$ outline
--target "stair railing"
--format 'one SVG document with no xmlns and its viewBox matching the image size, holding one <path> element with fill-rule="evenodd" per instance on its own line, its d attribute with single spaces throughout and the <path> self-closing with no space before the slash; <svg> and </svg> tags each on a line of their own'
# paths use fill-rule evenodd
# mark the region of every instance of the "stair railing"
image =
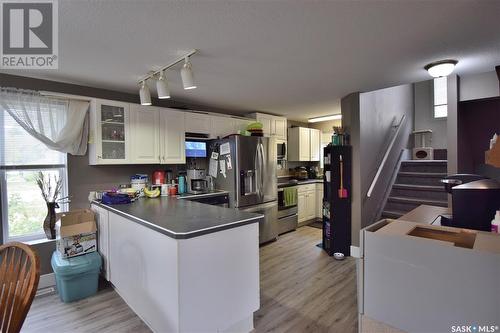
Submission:
<svg viewBox="0 0 500 333">
<path fill-rule="evenodd" d="M 370 186 L 367 193 L 367 197 L 371 197 L 373 191 L 381 173 L 385 165 L 396 140 L 398 136 L 403 123 L 407 115 L 403 115 L 398 125 L 396 125 L 396 131 L 389 145 L 379 166 Z"/>
</svg>

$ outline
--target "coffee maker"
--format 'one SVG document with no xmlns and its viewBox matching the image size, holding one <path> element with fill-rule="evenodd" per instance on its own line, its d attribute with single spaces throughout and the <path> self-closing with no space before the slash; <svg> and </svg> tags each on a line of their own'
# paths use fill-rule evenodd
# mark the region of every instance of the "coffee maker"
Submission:
<svg viewBox="0 0 500 333">
<path fill-rule="evenodd" d="M 208 186 L 206 178 L 206 173 L 205 169 L 187 169 L 187 179 L 188 193 L 195 194 L 200 194 L 208 192 Z"/>
</svg>

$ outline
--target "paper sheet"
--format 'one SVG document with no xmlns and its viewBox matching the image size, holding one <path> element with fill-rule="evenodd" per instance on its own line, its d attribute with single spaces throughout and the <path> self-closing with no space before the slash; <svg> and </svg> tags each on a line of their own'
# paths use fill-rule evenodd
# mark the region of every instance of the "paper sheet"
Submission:
<svg viewBox="0 0 500 333">
<path fill-rule="evenodd" d="M 232 169 L 231 155 L 229 154 L 225 156 L 226 158 L 227 169 L 230 170 Z"/>
<path fill-rule="evenodd" d="M 217 175 L 218 169 L 217 171 L 218 165 L 218 160 L 216 159 L 210 159 L 209 166 L 209 175 L 215 178 L 217 177 Z"/>
<path fill-rule="evenodd" d="M 219 163 L 220 169 L 220 173 L 224 176 L 222 177 L 226 178 L 226 162 L 223 158 L 223 160 L 220 160 Z"/>
<path fill-rule="evenodd" d="M 229 142 L 227 142 L 225 143 L 220 145 L 219 151 L 221 155 L 230 154 L 230 146 Z"/>
</svg>

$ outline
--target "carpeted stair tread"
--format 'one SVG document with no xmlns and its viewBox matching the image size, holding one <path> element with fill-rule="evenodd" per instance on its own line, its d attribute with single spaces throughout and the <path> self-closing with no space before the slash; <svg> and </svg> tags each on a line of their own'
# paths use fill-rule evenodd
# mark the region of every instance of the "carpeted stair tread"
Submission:
<svg viewBox="0 0 500 333">
<path fill-rule="evenodd" d="M 428 199 L 424 198 L 412 197 L 408 197 L 390 196 L 388 199 L 389 202 L 395 202 L 413 204 L 422 204 L 438 206 L 446 207 L 448 206 L 448 202 L 447 201 L 439 200 Z"/>
<path fill-rule="evenodd" d="M 407 184 L 395 183 L 392 188 L 400 189 L 417 190 L 426 191 L 430 191 L 445 192 L 444 186 L 425 185 Z"/>
<path fill-rule="evenodd" d="M 406 214 L 406 212 L 400 211 L 396 211 L 384 210 L 381 215 L 383 219 L 384 218 L 397 219 Z"/>
<path fill-rule="evenodd" d="M 441 178 L 445 178 L 447 175 L 447 173 L 436 173 L 426 172 L 422 172 L 404 171 L 406 172 L 401 171 L 397 174 L 400 175 L 404 176 L 423 177 Z"/>
</svg>

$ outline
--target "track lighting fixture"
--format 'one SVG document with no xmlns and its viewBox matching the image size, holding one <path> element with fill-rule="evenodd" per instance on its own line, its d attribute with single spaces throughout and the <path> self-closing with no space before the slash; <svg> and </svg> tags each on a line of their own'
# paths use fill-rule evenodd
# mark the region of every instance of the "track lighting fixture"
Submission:
<svg viewBox="0 0 500 333">
<path fill-rule="evenodd" d="M 168 84 L 166 74 L 166 70 L 184 61 L 183 67 L 181 69 L 181 76 L 184 89 L 188 90 L 196 88 L 190 58 L 191 56 L 198 52 L 195 48 L 183 56 L 166 65 L 155 71 L 153 71 L 139 80 L 140 88 L 140 99 L 142 105 L 151 105 L 151 97 L 148 85 L 147 84 L 147 80 L 151 79 L 156 80 L 156 87 L 159 99 L 166 99 L 170 98 L 170 92 L 168 88 Z"/>
<path fill-rule="evenodd" d="M 458 62 L 457 60 L 442 60 L 440 61 L 434 62 L 429 64 L 424 67 L 432 77 L 436 78 L 440 77 L 444 77 L 450 75 L 453 71 L 455 67 Z"/>
<path fill-rule="evenodd" d="M 140 97 L 140 101 L 141 105 L 152 105 L 151 100 L 151 95 L 146 80 L 142 80 L 141 85 L 139 93 Z"/>
<path fill-rule="evenodd" d="M 195 82 L 194 84 L 194 79 L 193 75 L 191 62 L 189 61 L 189 57 L 185 57 L 184 61 L 185 61 L 183 66 L 181 70 L 181 76 L 183 84 L 184 89 L 186 90 L 195 89 L 196 87 Z"/>
<path fill-rule="evenodd" d="M 164 73 L 164 71 L 161 71 L 158 79 L 156 83 L 157 91 L 159 100 L 160 99 L 166 99 L 170 98 L 170 93 L 168 87 L 168 83 Z"/>
</svg>

